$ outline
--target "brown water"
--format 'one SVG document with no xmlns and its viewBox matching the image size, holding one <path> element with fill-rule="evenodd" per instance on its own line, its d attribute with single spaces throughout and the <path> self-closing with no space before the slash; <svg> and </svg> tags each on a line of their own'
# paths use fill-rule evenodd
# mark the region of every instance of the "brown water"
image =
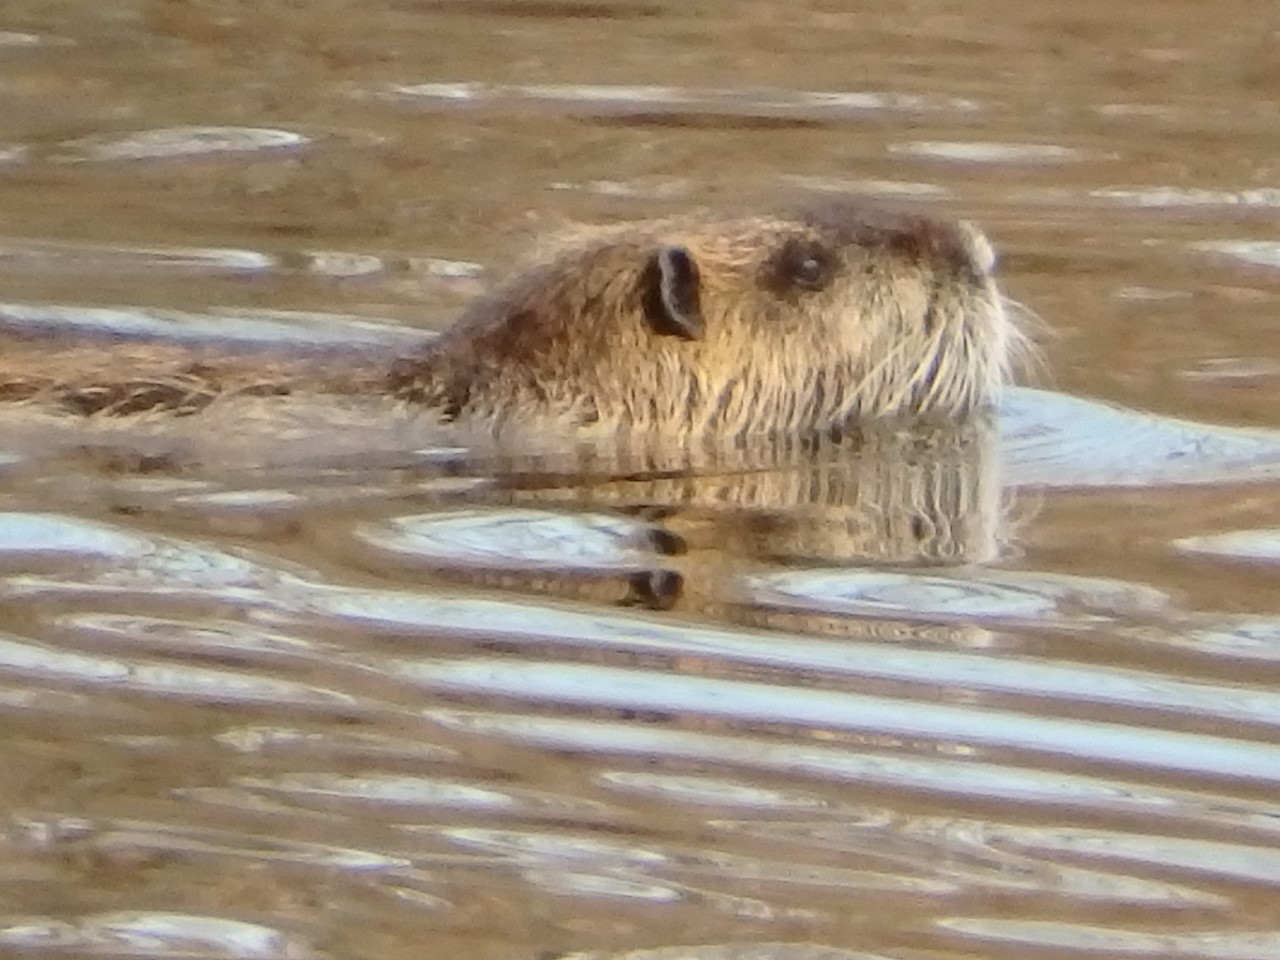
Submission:
<svg viewBox="0 0 1280 960">
<path fill-rule="evenodd" d="M 962 437 L 920 448 L 767 456 L 695 476 L 569 477 L 550 469 L 503 475 L 427 450 L 410 463 L 341 456 L 266 467 L 120 459 L 135 437 L 103 438 L 101 451 L 43 450 L 41 427 L 8 430 L 0 488 L 0 955 L 42 957 L 496 957 L 797 958 L 1157 957 L 1269 960 L 1280 956 L 1280 491 L 1276 436 L 1140 418 L 1065 393 L 1190 420 L 1280 429 L 1280 19 L 1271 3 L 833 3 L 239 0 L 6 0 L 0 15 L 0 309 L 4 323 L 280 336 L 394 336 L 392 324 L 438 328 L 520 250 L 519 237 L 565 218 L 609 219 L 809 190 L 896 197 L 981 223 L 1002 253 L 1004 288 L 1043 318 L 1044 392 L 1017 392 L 1003 415 L 1004 438 Z"/>
</svg>

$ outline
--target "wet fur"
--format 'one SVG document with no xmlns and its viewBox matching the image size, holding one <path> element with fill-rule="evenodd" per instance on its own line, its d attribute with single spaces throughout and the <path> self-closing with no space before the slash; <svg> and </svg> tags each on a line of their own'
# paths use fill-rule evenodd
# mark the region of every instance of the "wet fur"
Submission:
<svg viewBox="0 0 1280 960">
<path fill-rule="evenodd" d="M 976 228 L 836 201 L 804 210 L 732 217 L 694 216 L 581 230 L 556 240 L 552 252 L 466 311 L 444 335 L 404 357 L 389 345 L 354 355 L 340 350 L 266 352 L 164 341 L 122 343 L 10 337 L 0 352 L 0 399 L 30 401 L 77 415 L 122 416 L 155 411 L 190 415 L 228 397 L 333 394 L 395 399 L 418 417 L 465 425 L 471 433 L 499 437 L 568 431 L 605 435 L 647 433 L 671 438 L 821 431 L 862 419 L 888 417 L 959 417 L 990 403 L 1004 380 L 1015 334 L 991 275 L 992 251 Z"/>
<path fill-rule="evenodd" d="M 486 422 L 496 433 L 554 423 L 609 432 L 650 431 L 731 436 L 782 431 L 820 430 L 869 417 L 926 416 L 959 417 L 990 402 L 1005 379 L 1014 334 L 991 275 L 993 257 L 985 239 L 973 226 L 880 212 L 849 204 L 829 204 L 798 214 L 717 219 L 702 217 L 628 224 L 581 233 L 509 285 L 474 305 L 425 355 L 396 364 L 389 384 L 396 395 L 440 409 L 448 419 Z M 688 255 L 696 274 L 700 336 L 684 336 L 683 325 L 662 314 L 666 293 L 652 289 L 662 276 L 653 263 L 674 250 Z M 819 288 L 807 289 L 786 276 L 787 253 L 798 248 L 823 259 L 830 278 Z"/>
</svg>

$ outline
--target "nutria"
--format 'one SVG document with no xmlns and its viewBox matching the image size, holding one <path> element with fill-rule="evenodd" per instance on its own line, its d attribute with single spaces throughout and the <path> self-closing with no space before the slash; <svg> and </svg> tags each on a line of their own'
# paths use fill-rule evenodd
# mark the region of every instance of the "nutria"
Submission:
<svg viewBox="0 0 1280 960">
<path fill-rule="evenodd" d="M 827 200 L 809 208 L 784 213 L 717 217 L 700 215 L 587 229 L 556 241 L 551 253 L 466 311 L 453 327 L 425 346 L 406 348 L 403 341 L 347 358 L 332 349 L 282 356 L 248 351 L 227 357 L 213 348 L 163 340 L 139 344 L 43 342 L 26 332 L 0 351 L 0 399 L 49 399 L 71 412 L 131 414 L 150 409 L 195 413 L 224 395 L 322 393 L 383 397 L 493 436 L 574 430 L 738 437 L 749 434 L 822 430 L 861 418 L 935 414 L 952 418 L 988 404 L 1003 380 L 1012 329 L 991 275 L 992 250 L 976 227 Z"/>
<path fill-rule="evenodd" d="M 609 430 L 654 430 L 669 434 L 739 435 L 829 428 L 859 418 L 933 414 L 958 416 L 991 402 L 1004 377 L 1011 329 L 992 277 L 993 253 L 977 228 L 836 201 L 789 213 L 718 218 L 703 216 L 635 223 L 587 231 L 474 306 L 423 355 L 396 363 L 389 378 L 392 391 L 405 399 L 437 408 L 449 419 L 479 420 L 496 430 L 557 422 Z"/>
</svg>

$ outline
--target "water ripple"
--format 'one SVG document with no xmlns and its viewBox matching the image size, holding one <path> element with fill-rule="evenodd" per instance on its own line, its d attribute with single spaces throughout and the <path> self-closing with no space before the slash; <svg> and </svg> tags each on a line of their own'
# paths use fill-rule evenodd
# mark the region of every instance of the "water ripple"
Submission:
<svg viewBox="0 0 1280 960">
<path fill-rule="evenodd" d="M 1111 815 L 1128 814 L 1147 822 L 1155 820 L 1220 825 L 1249 829 L 1272 837 L 1280 835 L 1280 812 L 1274 804 L 1218 794 L 1156 786 L 1066 772 L 940 756 L 919 757 L 872 751 L 757 739 L 741 734 L 732 737 L 587 719 L 455 710 L 430 710 L 426 716 L 447 728 L 489 738 L 498 737 L 527 746 L 613 757 L 636 757 L 649 764 L 654 758 L 739 767 L 792 778 L 798 777 L 937 794 L 947 799 L 1006 800 L 1025 806 L 1062 807 Z"/>
<path fill-rule="evenodd" d="M 1280 886 L 1280 850 L 1214 841 L 1148 834 L 1138 835 L 1112 831 L 1058 828 L 1051 826 L 1024 828 L 1007 825 L 987 827 L 991 837 L 1013 843 L 1023 849 L 1073 854 L 1096 860 L 1117 861 L 1165 870 L 1169 869 L 1234 881 L 1275 887 Z"/>
<path fill-rule="evenodd" d="M 429 636 L 501 638 L 534 647 L 552 646 L 708 658 L 726 662 L 765 666 L 788 672 L 875 678 L 938 687 L 988 691 L 1020 697 L 1043 697 L 1066 703 L 1086 702 L 1240 721 L 1280 728 L 1280 694 L 1265 686 L 1224 685 L 1165 677 L 1151 671 L 1023 658 L 1010 670 L 1010 660 L 987 653 L 912 649 L 849 639 L 836 643 L 799 634 L 736 632 L 603 612 L 588 612 L 507 601 L 394 593 L 316 590 L 304 602 L 310 610 L 403 634 L 406 630 Z M 771 602 L 794 584 L 804 587 L 802 608 L 909 620 L 921 617 L 960 622 L 982 612 L 960 580 L 908 574 L 840 570 L 827 577 L 805 571 L 756 578 L 761 587 L 780 588 L 777 594 L 759 591 Z M 1045 594 L 1010 592 L 1024 607 L 1015 611 L 1032 623 L 1050 602 L 1063 604 L 1062 623 L 1084 626 L 1109 622 L 1119 615 L 1159 610 L 1165 598 L 1156 591 L 1111 581 L 980 571 L 972 576 L 1042 588 Z M 864 580 L 893 588 L 876 603 L 861 604 L 859 595 L 846 601 L 838 584 L 857 586 Z M 919 609 L 922 594 L 925 601 L 939 600 L 938 609 Z M 931 598 L 928 586 L 937 580 L 943 585 Z M 1112 606 L 1110 617 L 1095 611 Z M 889 602 L 918 605 L 905 609 Z M 962 600 L 949 608 L 941 603 Z"/>
<path fill-rule="evenodd" d="M 1274 268 L 1280 267 L 1280 243 L 1273 241 L 1220 240 L 1199 242 L 1193 245 L 1194 249 L 1227 256 L 1250 265 Z M 1276 191 L 1277 197 L 1273 205 L 1280 206 L 1280 191 Z"/>
<path fill-rule="evenodd" d="M 309 731 L 294 727 L 260 725 L 232 728 L 214 736 L 215 742 L 236 752 L 248 754 L 288 756 L 303 760 L 333 759 L 358 760 L 362 762 L 407 760 L 417 762 L 440 762 L 457 760 L 457 751 L 410 737 L 396 737 L 384 734 L 337 731 Z"/>
<path fill-rule="evenodd" d="M 588 951 L 561 955 L 553 960 L 892 960 L 883 955 L 807 942 L 781 942 L 775 943 L 743 942 L 741 943 L 705 944 L 694 946 L 672 946 L 626 951 Z"/>
<path fill-rule="evenodd" d="M 1162 638 L 1161 642 L 1184 647 L 1213 656 L 1267 662 L 1280 663 L 1280 619 L 1260 617 L 1236 617 L 1232 618 L 1218 618 L 1213 624 L 1199 625 L 1172 638 Z"/>
<path fill-rule="evenodd" d="M 648 544 L 647 524 L 613 516 L 579 513 L 570 515 L 531 510 L 476 509 L 416 516 L 404 516 L 355 528 L 355 536 L 376 549 L 450 567 L 587 569 L 592 572 L 640 569 L 648 558 L 639 548 Z"/>
<path fill-rule="evenodd" d="M 150 851 L 227 859 L 240 865 L 275 863 L 310 866 L 354 874 L 394 874 L 411 867 L 411 861 L 405 857 L 331 844 L 288 839 L 193 825 L 123 820 L 116 821 L 88 822 L 70 839 L 94 849 L 105 851 Z M 62 838 L 55 838 L 54 843 L 67 842 Z"/>
<path fill-rule="evenodd" d="M 1259 207 L 1263 208 L 1280 207 L 1280 188 L 1255 188 L 1230 191 L 1166 186 L 1148 186 L 1131 188 L 1111 187 L 1094 189 L 1088 194 L 1092 197 L 1107 200 L 1123 206 L 1162 208 L 1195 207 Z M 1208 248 L 1207 244 L 1196 244 L 1196 248 Z"/>
<path fill-rule="evenodd" d="M 666 863 L 670 860 L 669 855 L 656 849 L 592 836 L 476 827 L 429 828 L 459 846 L 529 866 L 545 866 L 550 863 L 589 865 L 598 867 L 647 868 Z"/>
<path fill-rule="evenodd" d="M 1280 561 L 1280 528 L 1261 530 L 1245 530 L 1219 534 L 1184 538 L 1174 542 L 1177 547 L 1185 552 L 1248 561 L 1260 561 L 1273 564 Z"/>
<path fill-rule="evenodd" d="M 977 101 L 957 97 L 873 91 L 808 91 L 687 88 L 656 85 L 498 85 L 468 82 L 435 82 L 389 87 L 386 96 L 422 104 L 470 105 L 524 103 L 559 107 L 567 111 L 586 108 L 596 112 L 615 114 L 634 112 L 692 112 L 730 116 L 789 115 L 807 119 L 837 119 L 882 111 L 971 113 L 983 109 Z"/>
<path fill-rule="evenodd" d="M 550 870 L 526 869 L 520 872 L 522 877 L 529 884 L 554 895 L 594 898 L 605 898 L 643 901 L 657 904 L 678 902 L 684 898 L 684 891 L 675 886 L 660 883 L 650 879 L 621 876 L 613 876 L 559 869 Z"/>
<path fill-rule="evenodd" d="M 85 916 L 72 921 L 35 917 L 0 920 L 0 944 L 21 951 L 51 951 L 60 956 L 70 950 L 84 950 L 96 955 L 143 957 L 153 956 L 239 960 L 306 960 L 320 955 L 304 941 L 274 928 L 225 918 L 153 911 L 122 911 Z"/>
<path fill-rule="evenodd" d="M 271 704 L 345 711 L 357 709 L 363 704 L 360 698 L 335 690 L 269 676 L 189 665 L 103 657 L 72 653 L 41 644 L 32 643 L 11 635 L 0 635 L 0 670 L 12 675 L 47 681 L 62 681 L 212 703 Z"/>
<path fill-rule="evenodd" d="M 52 622 L 91 643 L 93 638 L 118 641 L 130 646 L 176 655 L 237 656 L 265 667 L 264 655 L 288 656 L 293 655 L 308 656 L 320 649 L 315 643 L 299 637 L 258 628 L 234 621 L 199 620 L 195 622 L 174 618 L 108 613 L 79 613 L 59 616 Z"/>
<path fill-rule="evenodd" d="M 901 619 L 924 619 L 934 622 L 1010 621 L 1027 623 L 1084 625 L 1109 621 L 1121 616 L 1158 611 L 1167 605 L 1167 597 L 1159 591 L 1138 584 L 1058 574 L 978 568 L 932 573 L 840 568 L 827 570 L 811 569 L 748 577 L 743 581 L 753 602 L 825 613 Z"/>
<path fill-rule="evenodd" d="M 1002 471 L 1006 484 L 1057 488 L 1101 486 L 1136 487 L 1173 484 L 1264 480 L 1280 478 L 1280 430 L 1226 428 L 1170 418 L 1147 415 L 1047 391 L 1019 388 L 1006 391 L 1001 403 Z"/>
<path fill-rule="evenodd" d="M 828 807 L 830 802 L 816 794 L 808 794 L 793 790 L 774 789 L 749 783 L 708 776 L 663 774 L 646 771 L 613 770 L 600 772 L 594 779 L 603 786 L 625 792 L 685 804 L 757 809 L 774 813 L 800 811 L 809 814 Z M 851 816 L 852 812 L 844 807 L 830 810 L 833 816 Z"/>
<path fill-rule="evenodd" d="M 181 538 L 129 532 L 111 525 L 60 514 L 0 512 L 0 563 L 19 567 L 19 572 L 5 575 L 0 565 L 0 595 L 16 599 L 58 594 L 126 597 L 129 593 L 144 594 L 148 599 L 169 598 L 204 599 L 262 609 L 265 617 L 272 608 L 286 609 L 321 588 L 301 576 L 310 571 L 282 560 L 246 556 Z M 128 618 L 109 621 L 108 630 L 130 629 Z M 143 634 L 133 634 L 136 640 L 145 636 L 148 621 L 144 616 L 135 622 Z M 197 634 L 189 638 L 196 646 L 207 640 Z M 287 639 L 274 646 L 298 646 Z M 175 481 L 180 489 L 190 488 L 182 480 Z"/>
<path fill-rule="evenodd" d="M 910 818 L 888 819 L 883 823 L 859 824 L 750 821 L 718 821 L 713 824 L 724 832 L 779 842 L 795 854 L 807 849 L 885 860 L 911 870 L 924 870 L 936 875 L 936 883 L 964 890 L 982 889 L 1036 893 L 1051 890 L 1057 896 L 1115 904 L 1180 907 L 1222 907 L 1228 900 L 1200 890 L 1155 879 L 1066 865 L 1041 857 L 1026 856 L 999 849 L 991 841 L 1003 838 L 1000 827 L 981 822 L 949 819 L 921 820 Z"/>
<path fill-rule="evenodd" d="M 423 345 L 431 335 L 353 315 L 320 312 L 219 308 L 204 312 L 136 307 L 95 307 L 13 303 L 0 303 L 0 323 L 19 330 L 67 336 L 104 336 L 134 339 L 159 339 L 179 343 L 202 342 L 283 345 L 305 347 L 377 345 L 386 344 Z M 240 251 L 208 251 L 208 260 L 200 260 L 200 251 L 181 252 L 176 262 L 202 269 L 262 271 L 271 267 L 269 262 L 255 263 L 256 254 Z"/>
<path fill-rule="evenodd" d="M 1214 929 L 1185 932 L 1153 932 L 1047 920 L 970 917 L 942 917 L 935 922 L 940 929 L 1000 944 L 1065 949 L 1098 956 L 1119 955 L 1126 957 L 1184 958 L 1188 960 L 1273 960 L 1280 955 L 1280 931 L 1272 930 L 1241 932 Z"/>
<path fill-rule="evenodd" d="M 280 151 L 296 151 L 310 144 L 311 138 L 296 132 L 279 129 L 246 127 L 181 126 L 141 131 L 120 137 L 102 136 L 67 141 L 59 145 L 57 158 L 66 162 L 89 161 L 155 160 Z"/>
<path fill-rule="evenodd" d="M 889 152 L 894 153 L 952 161 L 974 163 L 1049 163 L 1075 161 L 1088 155 L 1083 151 L 1051 144 L 1013 143 L 1000 143 L 988 141 L 914 141 L 890 145 Z"/>
<path fill-rule="evenodd" d="M 652 711 L 695 717 L 715 717 L 753 724 L 771 724 L 935 740 L 943 742 L 1017 749 L 1050 756 L 1066 756 L 1082 762 L 1129 764 L 1137 767 L 1280 785 L 1280 745 L 1081 720 L 1053 719 L 1035 715 L 817 689 L 807 689 L 576 664 L 555 664 L 478 659 L 402 661 L 396 672 L 410 682 L 432 691 L 499 697 L 566 706 Z"/>
<path fill-rule="evenodd" d="M 396 808 L 400 810 L 449 810 L 484 815 L 563 817 L 577 821 L 599 820 L 611 813 L 606 805 L 561 795 L 526 789 L 473 784 L 420 776 L 369 773 L 359 776 L 316 772 L 284 774 L 271 779 L 242 778 L 237 785 L 250 792 L 284 799 L 295 804 L 323 803 L 327 806 L 346 803 L 366 812 L 373 807 Z"/>
</svg>

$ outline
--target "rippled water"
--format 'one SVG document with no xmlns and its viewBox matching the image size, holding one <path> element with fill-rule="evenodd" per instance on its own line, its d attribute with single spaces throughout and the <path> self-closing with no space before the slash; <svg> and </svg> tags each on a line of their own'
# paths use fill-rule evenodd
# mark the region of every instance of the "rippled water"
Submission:
<svg viewBox="0 0 1280 960">
<path fill-rule="evenodd" d="M 962 960 L 981 957 L 1163 957 L 1264 960 L 1280 957 L 1280 259 L 1278 18 L 1266 5 L 1153 3 L 875 5 L 575 0 L 9 2 L 0 13 L 0 320 L 7 337 L 62 336 L 110 356 L 114 340 L 273 342 L 340 350 L 417 340 L 514 262 L 529 234 L 573 218 L 604 220 L 809 191 L 881 196 L 980 222 L 1001 252 L 1004 289 L 1037 314 L 1044 362 L 993 423 L 953 436 L 814 450 L 761 449 L 687 470 L 477 461 L 348 424 L 351 410 L 309 406 L 301 424 L 315 441 L 281 452 L 238 442 L 245 409 L 77 433 L 7 405 L 0 428 L 0 955 L 44 957 L 554 957 L 597 960 Z"/>
</svg>

